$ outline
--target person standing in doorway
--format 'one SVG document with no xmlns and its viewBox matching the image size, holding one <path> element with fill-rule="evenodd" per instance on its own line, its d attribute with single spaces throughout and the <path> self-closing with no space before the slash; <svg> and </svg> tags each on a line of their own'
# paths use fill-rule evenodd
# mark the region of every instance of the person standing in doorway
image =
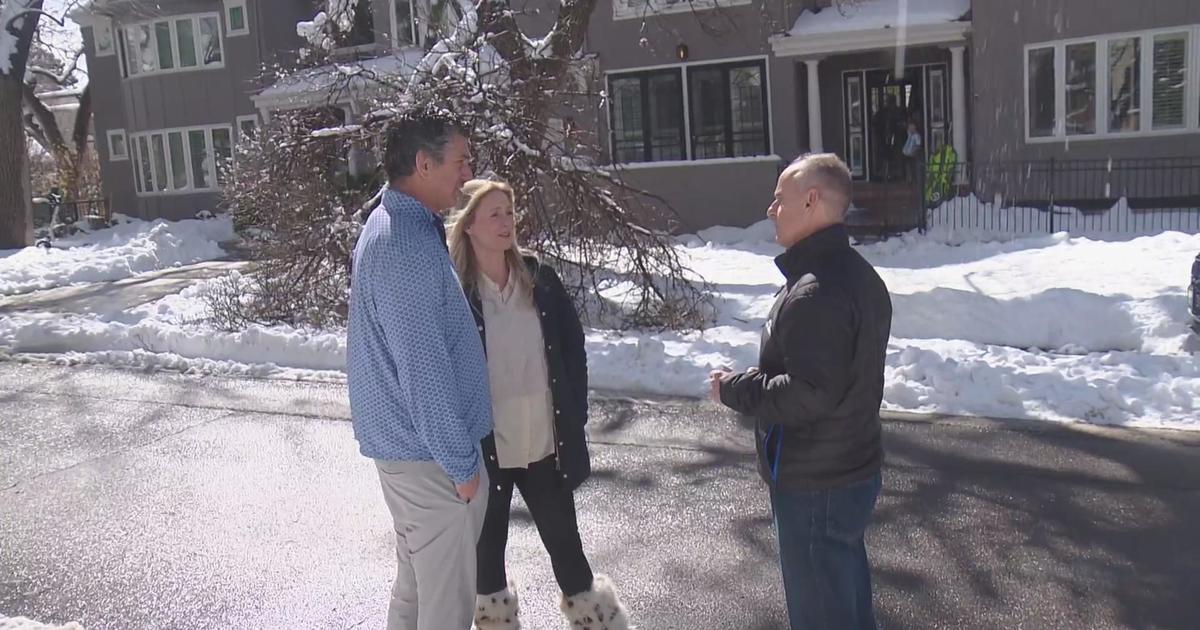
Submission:
<svg viewBox="0 0 1200 630">
<path fill-rule="evenodd" d="M 923 156 L 923 141 L 919 126 L 915 119 L 910 119 L 907 126 L 907 137 L 902 149 L 905 160 L 906 181 L 910 183 L 916 182 L 918 169 Z"/>
<path fill-rule="evenodd" d="M 768 485 L 778 539 L 788 614 L 792 630 L 875 630 L 871 578 L 864 536 L 881 489 L 882 449 L 880 411 L 892 311 L 888 290 L 874 268 L 851 247 L 843 222 L 851 200 L 851 176 L 845 164 L 833 154 L 803 156 L 781 174 L 768 215 L 775 223 L 777 240 L 787 250 L 775 259 L 787 282 L 770 312 L 762 337 L 758 366 L 737 374 L 721 369 L 710 374 L 711 398 L 754 419 L 759 473 Z"/>
<path fill-rule="evenodd" d="M 383 165 L 390 184 L 380 205 L 369 215 L 354 249 L 347 346 L 349 396 L 354 432 L 362 454 L 374 460 L 396 533 L 398 567 L 388 611 L 387 630 L 467 630 L 472 624 L 476 572 L 475 549 L 486 511 L 488 482 L 479 443 L 493 429 L 486 361 L 474 321 L 448 254 L 442 215 L 456 204 L 463 184 L 472 177 L 466 130 L 448 115 L 430 111 L 406 113 L 389 128 Z"/>
</svg>

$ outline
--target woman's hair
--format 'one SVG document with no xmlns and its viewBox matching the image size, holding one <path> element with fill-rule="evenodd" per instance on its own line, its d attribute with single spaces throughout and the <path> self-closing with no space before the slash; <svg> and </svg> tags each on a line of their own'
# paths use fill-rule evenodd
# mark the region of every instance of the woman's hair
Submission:
<svg viewBox="0 0 1200 630">
<path fill-rule="evenodd" d="M 515 210 L 515 194 L 511 186 L 503 181 L 486 179 L 475 179 L 466 183 L 463 188 L 461 202 L 453 214 L 451 227 L 448 232 L 448 245 L 451 259 L 458 272 L 465 291 L 469 295 L 477 289 L 480 271 L 474 248 L 466 231 L 475 221 L 475 215 L 486 196 L 493 192 L 500 192 L 505 195 L 511 208 Z M 524 253 L 518 245 L 514 236 L 512 245 L 505 253 L 511 276 L 517 283 L 515 289 L 527 295 L 532 295 L 533 280 L 523 258 Z"/>
</svg>

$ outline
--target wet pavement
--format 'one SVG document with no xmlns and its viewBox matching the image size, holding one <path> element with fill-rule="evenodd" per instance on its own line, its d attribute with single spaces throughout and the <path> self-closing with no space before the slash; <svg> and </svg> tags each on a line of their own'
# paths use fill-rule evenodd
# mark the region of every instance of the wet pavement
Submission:
<svg viewBox="0 0 1200 630">
<path fill-rule="evenodd" d="M 0 362 L 0 613 L 59 622 L 78 619 L 88 629 L 224 629 L 381 628 L 395 562 L 392 533 L 374 469 L 355 451 L 342 384 L 239 379 Z M 875 567 L 877 612 L 882 628 L 1160 628 L 1195 629 L 1200 621 L 1200 434 L 1067 428 L 1045 424 L 895 417 L 886 424 L 885 490 L 867 540 Z M 766 493 L 753 472 L 751 437 L 739 420 L 708 403 L 597 398 L 590 430 L 595 474 L 577 496 L 585 548 L 596 571 L 611 574 L 641 629 L 765 629 L 786 627 Z M 516 507 L 509 551 L 510 574 L 520 583 L 525 628 L 563 628 L 550 566 L 526 511 Z"/>
</svg>

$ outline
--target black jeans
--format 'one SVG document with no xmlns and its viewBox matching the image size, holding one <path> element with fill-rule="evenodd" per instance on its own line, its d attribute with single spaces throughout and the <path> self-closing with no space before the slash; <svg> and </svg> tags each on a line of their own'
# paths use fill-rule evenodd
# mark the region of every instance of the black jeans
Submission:
<svg viewBox="0 0 1200 630">
<path fill-rule="evenodd" d="M 477 593 L 485 596 L 507 588 L 505 557 L 508 534 L 511 501 L 514 485 L 518 488 L 528 507 L 551 561 L 556 580 L 564 595 L 571 596 L 592 589 L 593 574 L 583 551 L 577 523 L 573 493 L 565 490 L 558 478 L 554 455 L 529 465 L 528 469 L 516 468 L 502 468 L 489 485 L 489 501 L 482 531 L 477 547 Z"/>
</svg>

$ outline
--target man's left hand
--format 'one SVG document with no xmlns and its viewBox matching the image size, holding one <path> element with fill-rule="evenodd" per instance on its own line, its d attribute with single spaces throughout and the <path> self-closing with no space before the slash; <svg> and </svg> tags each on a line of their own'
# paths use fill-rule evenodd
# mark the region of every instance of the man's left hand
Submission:
<svg viewBox="0 0 1200 630">
<path fill-rule="evenodd" d="M 713 402 L 721 403 L 720 392 L 720 384 L 726 379 L 732 376 L 733 372 L 728 367 L 723 367 L 719 369 L 711 371 L 709 376 L 710 398 Z"/>
</svg>

